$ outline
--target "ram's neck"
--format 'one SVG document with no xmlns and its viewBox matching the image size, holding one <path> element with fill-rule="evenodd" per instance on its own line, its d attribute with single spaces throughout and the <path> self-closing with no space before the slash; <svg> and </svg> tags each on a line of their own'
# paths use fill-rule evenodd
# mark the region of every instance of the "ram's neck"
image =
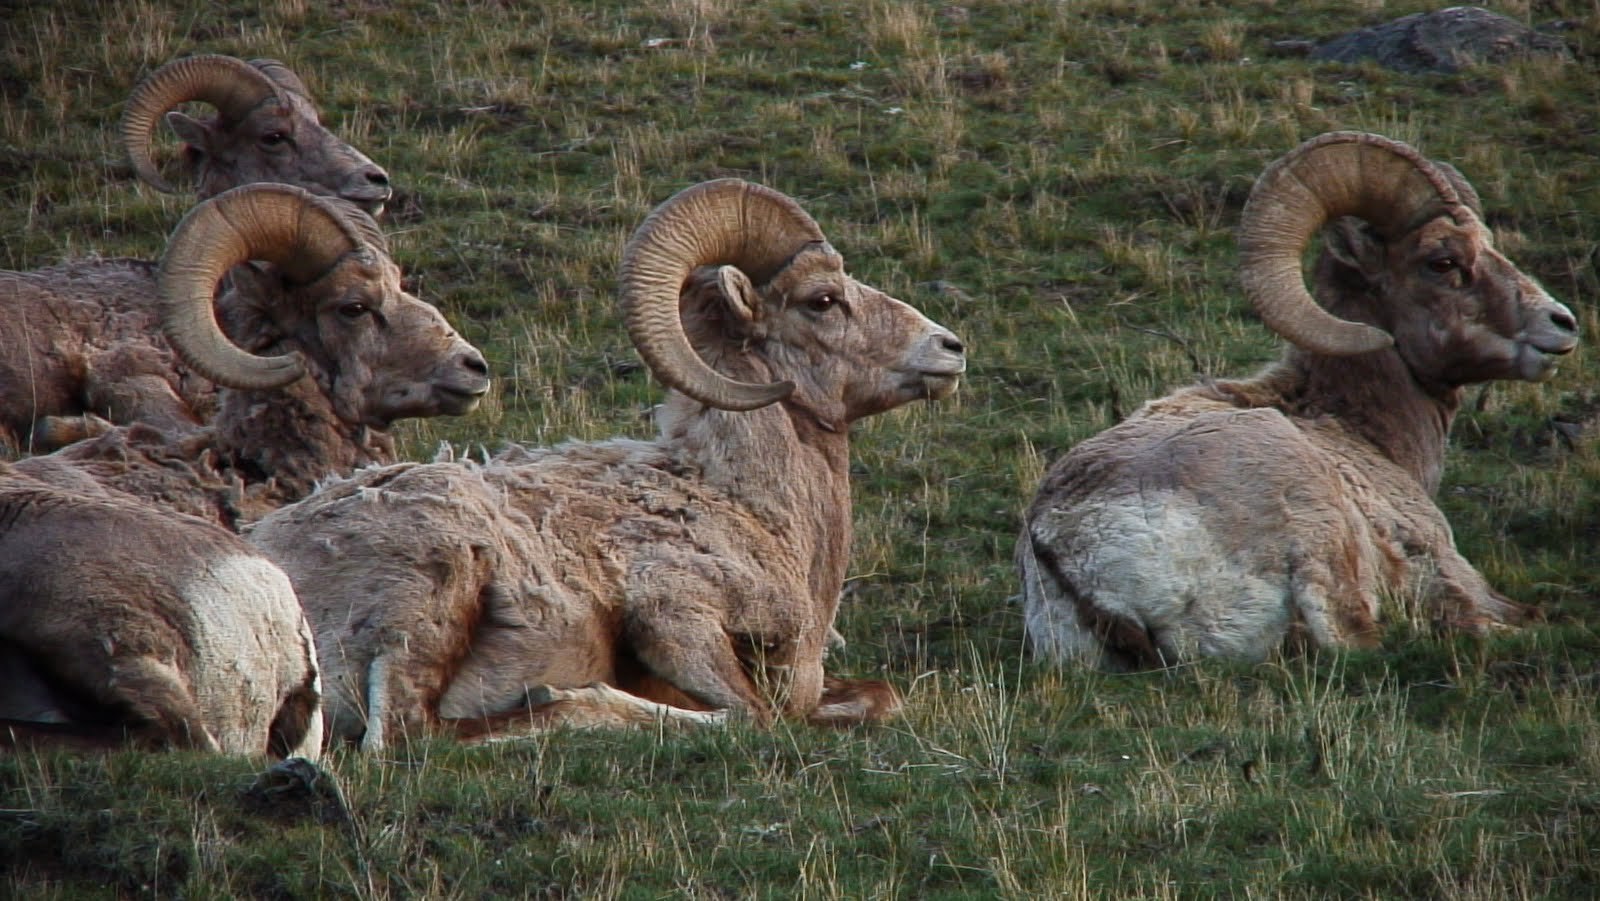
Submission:
<svg viewBox="0 0 1600 901">
<path fill-rule="evenodd" d="M 1379 448 L 1387 457 L 1410 472 L 1431 495 L 1439 488 L 1450 427 L 1459 404 L 1459 388 L 1429 389 L 1417 382 L 1397 352 L 1391 349 L 1345 358 L 1333 358 L 1290 350 L 1285 363 L 1303 371 L 1304 392 L 1297 399 L 1300 416 L 1332 415 L 1339 418 L 1346 426 Z"/>
<path fill-rule="evenodd" d="M 225 391 L 214 424 L 219 465 L 231 471 L 258 500 L 259 515 L 309 495 L 319 481 L 352 473 L 357 467 L 395 462 L 394 441 L 389 433 L 347 423 L 334 414 L 328 401 L 309 378 L 273 392 Z"/>
<path fill-rule="evenodd" d="M 847 432 L 830 430 L 803 411 L 783 403 L 748 412 L 727 412 L 709 408 L 674 393 L 663 406 L 659 418 L 663 443 L 702 473 L 703 481 L 751 511 L 784 546 L 794 548 L 797 560 L 806 561 L 814 597 L 832 613 L 846 573 L 852 537 L 852 513 L 849 480 L 849 444 Z"/>
<path fill-rule="evenodd" d="M 1392 349 L 1343 358 L 1316 355 L 1290 348 L 1283 359 L 1252 379 L 1217 381 L 1202 390 L 1241 406 L 1278 408 L 1292 418 L 1310 421 L 1333 418 L 1413 476 L 1431 494 L 1436 491 L 1441 477 L 1449 430 L 1459 403 L 1459 389 L 1431 390 L 1416 381 L 1397 352 Z"/>
</svg>

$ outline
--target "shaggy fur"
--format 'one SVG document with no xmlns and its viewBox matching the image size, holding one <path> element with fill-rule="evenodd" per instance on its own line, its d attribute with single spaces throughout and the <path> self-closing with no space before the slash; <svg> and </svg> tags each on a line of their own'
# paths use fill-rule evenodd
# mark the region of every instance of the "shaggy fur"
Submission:
<svg viewBox="0 0 1600 901">
<path fill-rule="evenodd" d="M 78 261 L 31 272 L 0 272 L 0 302 L 9 312 L 0 321 L 0 453 L 37 452 L 56 448 L 105 429 L 112 422 L 142 421 L 166 429 L 194 427 L 214 412 L 215 386 L 185 367 L 160 333 L 156 304 L 155 263 L 135 260 Z"/>
<path fill-rule="evenodd" d="M 728 377 L 754 382 L 792 380 L 798 387 L 788 400 L 749 412 L 714 410 L 673 391 L 660 409 L 656 441 L 615 440 L 538 449 L 514 448 L 483 464 L 441 463 L 368 469 L 264 518 L 248 535 L 290 573 L 313 625 L 328 678 L 329 733 L 376 750 L 399 735 L 439 726 L 470 737 L 540 700 L 561 700 L 560 722 L 636 722 L 607 693 L 559 694 L 598 682 L 671 707 L 732 712 L 764 723 L 776 715 L 846 724 L 891 716 L 900 702 L 888 685 L 825 681 L 822 666 L 849 557 L 851 533 L 848 429 L 856 419 L 952 391 L 965 362 L 959 340 L 905 304 L 849 278 L 831 247 L 812 244 L 760 289 L 733 267 L 700 270 L 685 291 L 683 317 L 697 353 Z M 645 715 L 694 720 L 644 704 Z"/>
<path fill-rule="evenodd" d="M 316 757 L 321 747 L 320 685 L 312 638 L 287 577 L 260 552 L 208 523 L 117 498 L 85 496 L 27 479 L 0 463 L 0 744 L 195 748 L 241 754 Z"/>
</svg>

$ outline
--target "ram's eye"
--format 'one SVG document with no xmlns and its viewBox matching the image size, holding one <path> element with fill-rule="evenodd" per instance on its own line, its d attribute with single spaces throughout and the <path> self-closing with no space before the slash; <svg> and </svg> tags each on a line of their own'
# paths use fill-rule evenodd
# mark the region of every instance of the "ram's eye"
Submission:
<svg viewBox="0 0 1600 901">
<path fill-rule="evenodd" d="M 364 303 L 356 302 L 350 302 L 340 306 L 337 311 L 343 317 L 354 320 L 370 313 L 372 309 Z"/>
<path fill-rule="evenodd" d="M 289 138 L 287 133 L 280 131 L 273 131 L 262 135 L 259 142 L 266 147 L 277 147 L 287 142 Z"/>
<path fill-rule="evenodd" d="M 839 302 L 837 296 L 831 293 L 826 293 L 812 298 L 806 302 L 809 310 L 818 313 L 823 313 L 837 306 Z"/>
<path fill-rule="evenodd" d="M 1454 271 L 1459 268 L 1459 264 L 1455 258 L 1447 256 L 1430 258 L 1426 264 L 1431 271 L 1442 274 Z"/>
</svg>

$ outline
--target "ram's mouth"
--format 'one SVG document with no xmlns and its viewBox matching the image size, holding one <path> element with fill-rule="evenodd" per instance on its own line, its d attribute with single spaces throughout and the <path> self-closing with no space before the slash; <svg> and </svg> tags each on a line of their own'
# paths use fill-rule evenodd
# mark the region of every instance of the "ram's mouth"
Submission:
<svg viewBox="0 0 1600 901">
<path fill-rule="evenodd" d="M 434 396 L 444 415 L 460 415 L 474 410 L 488 393 L 489 386 L 487 382 L 480 386 L 464 387 L 445 385 L 435 385 Z"/>
<path fill-rule="evenodd" d="M 386 201 L 382 200 L 360 201 L 349 198 L 344 199 L 348 199 L 374 219 L 380 218 L 386 208 Z"/>
<path fill-rule="evenodd" d="M 391 199 L 393 192 L 391 188 L 374 186 L 369 189 L 352 191 L 341 193 L 340 197 L 360 208 L 375 219 L 381 216 L 386 207 L 386 203 Z"/>
<path fill-rule="evenodd" d="M 1576 341 L 1558 342 L 1548 342 L 1554 346 L 1542 347 L 1537 342 L 1529 341 L 1521 344 L 1514 362 L 1515 370 L 1512 377 L 1531 382 L 1540 382 L 1548 380 L 1555 376 L 1563 359 L 1575 349 Z"/>
<path fill-rule="evenodd" d="M 1536 339 L 1530 342 L 1531 346 L 1540 353 L 1550 358 L 1558 358 L 1569 354 L 1577 347 L 1577 338 L 1564 336 L 1559 338 L 1542 342 Z"/>
</svg>

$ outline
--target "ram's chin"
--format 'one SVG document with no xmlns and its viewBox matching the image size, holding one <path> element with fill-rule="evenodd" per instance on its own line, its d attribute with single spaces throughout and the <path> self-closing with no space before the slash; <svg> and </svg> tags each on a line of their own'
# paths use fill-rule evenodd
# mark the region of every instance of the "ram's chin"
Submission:
<svg viewBox="0 0 1600 901">
<path fill-rule="evenodd" d="M 1528 347 L 1520 354 L 1517 362 L 1518 378 L 1531 382 L 1541 382 L 1549 380 L 1557 374 L 1561 360 L 1559 356 L 1543 353 Z"/>
<path fill-rule="evenodd" d="M 931 401 L 943 400 L 954 394 L 959 384 L 959 377 L 954 375 L 924 375 L 922 379 L 922 387 L 924 396 Z"/>
<path fill-rule="evenodd" d="M 437 410 L 436 415 L 455 416 L 464 415 L 473 411 L 479 406 L 486 392 L 478 391 L 470 391 L 464 392 L 441 388 L 434 391 L 434 399 Z"/>
</svg>

